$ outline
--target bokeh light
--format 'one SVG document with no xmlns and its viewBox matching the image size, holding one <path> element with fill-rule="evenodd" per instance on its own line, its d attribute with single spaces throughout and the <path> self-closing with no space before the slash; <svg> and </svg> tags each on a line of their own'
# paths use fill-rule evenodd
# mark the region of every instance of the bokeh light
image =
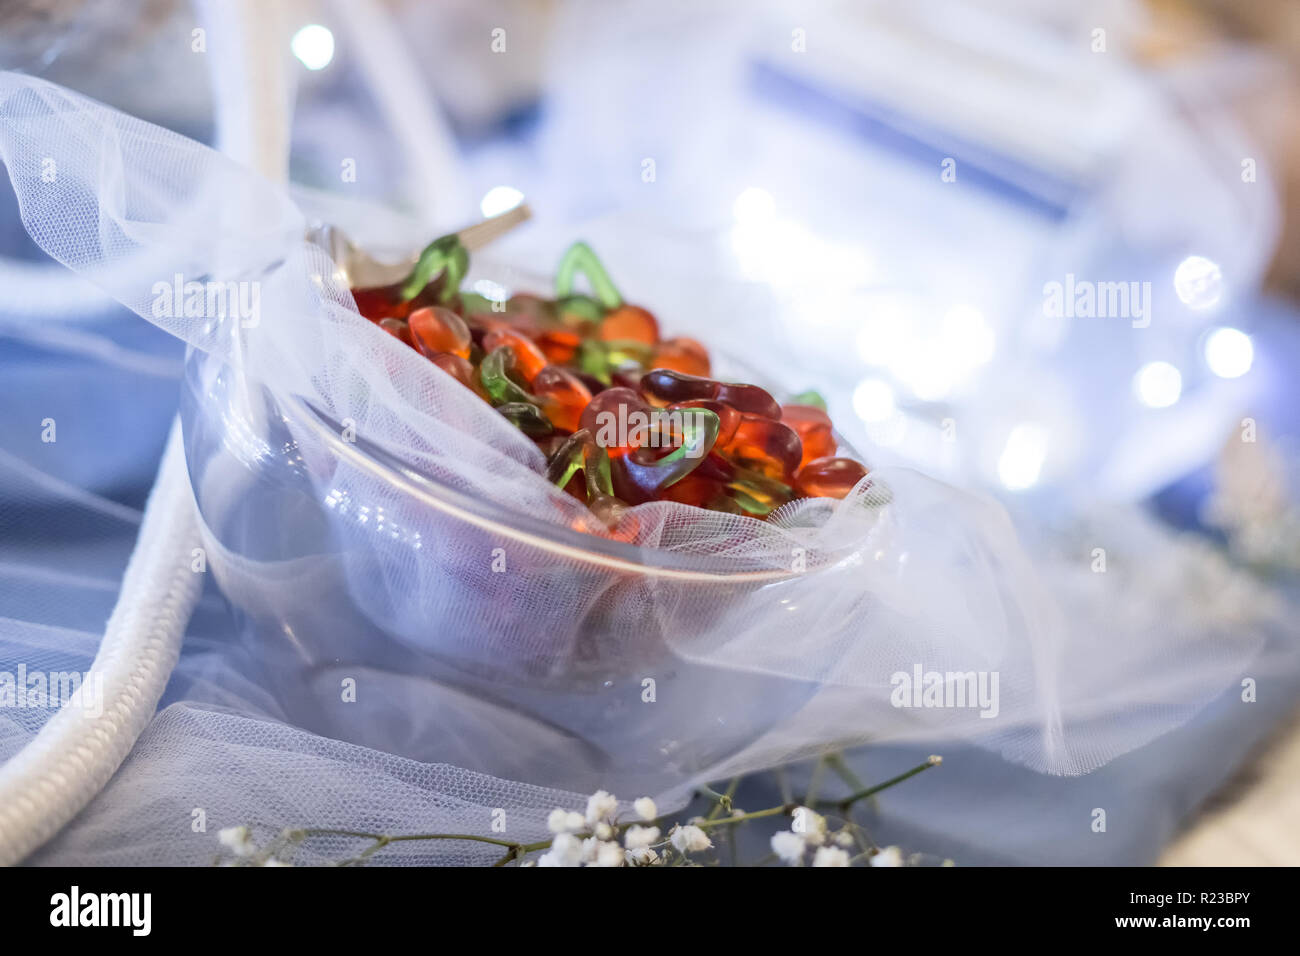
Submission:
<svg viewBox="0 0 1300 956">
<path fill-rule="evenodd" d="M 1174 273 L 1174 286 L 1179 299 L 1190 308 L 1197 310 L 1209 309 L 1218 303 L 1222 297 L 1223 283 L 1220 267 L 1214 262 L 1202 256 L 1189 256 L 1179 263 Z"/>
<path fill-rule="evenodd" d="M 1153 408 L 1163 408 L 1173 405 L 1179 400 L 1182 388 L 1182 375 L 1176 367 L 1166 361 L 1153 361 L 1142 366 L 1134 377 L 1134 389 L 1142 403 Z"/>
<path fill-rule="evenodd" d="M 1221 327 L 1212 331 L 1205 341 L 1204 353 L 1207 364 L 1214 374 L 1223 378 L 1237 378 L 1249 371 L 1253 364 L 1254 354 L 1253 343 L 1249 335 L 1237 329 L 1229 327 Z"/>
<path fill-rule="evenodd" d="M 335 50 L 335 41 L 332 32 L 327 28 L 317 23 L 302 27 L 291 39 L 291 51 L 308 69 L 314 71 L 323 69 L 332 61 Z"/>
<path fill-rule="evenodd" d="M 523 201 L 524 195 L 520 190 L 504 185 L 500 185 L 492 188 L 484 195 L 480 202 L 480 211 L 484 217 L 492 217 L 505 212 L 517 206 Z"/>
</svg>

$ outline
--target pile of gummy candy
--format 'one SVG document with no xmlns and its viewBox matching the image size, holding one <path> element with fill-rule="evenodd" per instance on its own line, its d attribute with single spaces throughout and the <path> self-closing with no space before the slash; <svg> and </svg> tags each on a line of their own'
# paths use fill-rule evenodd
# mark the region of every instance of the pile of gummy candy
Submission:
<svg viewBox="0 0 1300 956">
<path fill-rule="evenodd" d="M 628 507 L 660 499 L 760 518 L 798 497 L 844 497 L 868 472 L 860 462 L 835 456 L 836 442 L 823 399 L 809 391 L 783 406 L 761 387 L 713 380 L 706 348 L 689 337 L 662 338 L 655 317 L 644 308 L 626 303 L 587 244 L 578 242 L 564 254 L 555 278 L 555 299 L 517 293 L 500 302 L 460 288 L 468 268 L 468 252 L 454 234 L 434 241 L 423 252 L 408 277 L 392 285 L 352 289 L 360 314 L 417 351 L 486 401 L 536 443 L 547 457 L 549 479 L 584 503 L 613 531 L 624 521 Z M 648 427 L 614 430 L 601 427 L 612 421 L 649 423 Z M 587 278 L 591 295 L 574 291 L 579 272 Z"/>
</svg>

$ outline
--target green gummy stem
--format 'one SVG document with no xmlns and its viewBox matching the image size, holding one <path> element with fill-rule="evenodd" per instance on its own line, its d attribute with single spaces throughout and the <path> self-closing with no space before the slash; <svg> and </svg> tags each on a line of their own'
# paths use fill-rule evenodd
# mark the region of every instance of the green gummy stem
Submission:
<svg viewBox="0 0 1300 956">
<path fill-rule="evenodd" d="M 558 267 L 555 282 L 557 298 L 566 298 L 573 294 L 574 280 L 578 271 L 586 275 L 596 299 L 607 309 L 613 309 L 622 305 L 623 299 L 594 251 L 584 242 L 576 242 L 565 252 Z"/>
<path fill-rule="evenodd" d="M 655 462 L 652 467 L 665 470 L 669 477 L 660 484 L 659 488 L 667 488 L 679 481 L 696 468 L 712 448 L 720 431 L 720 420 L 717 414 L 707 409 L 691 409 L 692 414 L 683 421 L 684 439 L 682 445 L 666 456 Z M 689 422 L 695 427 L 686 427 Z"/>
<path fill-rule="evenodd" d="M 606 449 L 592 443 L 589 448 L 584 449 L 584 457 L 585 473 L 589 498 L 601 495 L 608 497 L 614 497 L 610 460 Z M 589 460 L 595 458 L 594 464 Z"/>
<path fill-rule="evenodd" d="M 823 411 L 827 411 L 827 405 L 824 399 L 818 391 L 810 389 L 793 396 L 790 400 L 790 404 L 802 405 L 816 407 Z"/>
<path fill-rule="evenodd" d="M 480 367 L 480 379 L 486 391 L 497 405 L 515 402 L 535 404 L 532 396 L 512 381 L 507 374 L 507 361 L 513 366 L 513 351 L 507 346 L 500 346 L 485 357 Z"/>
<path fill-rule="evenodd" d="M 460 284 L 468 270 L 469 261 L 468 252 L 455 234 L 437 238 L 423 250 L 401 291 L 404 302 L 415 298 L 439 272 L 446 271 L 447 281 L 439 296 L 440 301 L 447 301 L 457 294 Z"/>
</svg>

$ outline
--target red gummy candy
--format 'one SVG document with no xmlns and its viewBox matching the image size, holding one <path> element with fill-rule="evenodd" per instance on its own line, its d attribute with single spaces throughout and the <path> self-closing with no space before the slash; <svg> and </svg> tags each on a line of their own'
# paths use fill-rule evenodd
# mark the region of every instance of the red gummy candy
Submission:
<svg viewBox="0 0 1300 956">
<path fill-rule="evenodd" d="M 814 406 L 800 405 L 785 405 L 782 410 L 781 421 L 794 429 L 802 442 L 802 455 L 801 464 L 806 464 L 814 459 L 833 455 L 836 449 L 831 420 L 825 411 Z"/>
<path fill-rule="evenodd" d="M 466 387 L 477 393 L 482 394 L 474 368 L 466 358 L 450 353 L 439 353 L 430 357 L 431 361 Z"/>
<path fill-rule="evenodd" d="M 415 347 L 410 330 L 406 322 L 396 318 L 386 317 L 375 323 L 382 329 L 409 346 Z"/>
<path fill-rule="evenodd" d="M 538 325 L 531 315 L 524 313 L 486 313 L 478 312 L 469 314 L 466 319 L 472 333 L 476 334 L 476 340 L 481 341 L 482 337 L 493 331 L 499 330 L 520 333 L 531 338 L 537 335 L 539 331 Z"/>
<path fill-rule="evenodd" d="M 796 490 L 802 495 L 810 497 L 827 497 L 843 499 L 869 471 L 865 466 L 852 459 L 836 457 L 823 457 L 811 461 L 798 470 L 795 481 Z"/>
<path fill-rule="evenodd" d="M 442 353 L 453 354 L 465 359 L 469 359 L 472 341 L 469 329 L 463 319 L 453 311 L 442 307 L 421 307 L 410 313 L 408 322 L 413 340 L 422 353 L 430 357 Z"/>
<path fill-rule="evenodd" d="M 707 351 L 698 341 L 683 336 L 659 342 L 652 353 L 649 367 L 670 369 L 684 374 L 707 377 L 711 372 L 710 362 Z"/>
<path fill-rule="evenodd" d="M 716 398 L 731 405 L 739 411 L 748 413 L 779 421 L 780 417 L 780 405 L 767 391 L 755 385 L 727 383 L 719 383 L 719 390 Z"/>
<path fill-rule="evenodd" d="M 483 337 L 483 350 L 488 353 L 503 345 L 511 347 L 515 355 L 516 367 L 519 373 L 530 386 L 535 378 L 549 363 L 546 356 L 531 338 L 519 331 L 508 328 L 494 328 Z"/>
<path fill-rule="evenodd" d="M 649 439 L 648 426 L 651 420 L 651 409 L 634 389 L 623 387 L 612 387 L 604 390 L 594 396 L 581 415 L 580 426 L 590 431 L 598 445 L 605 448 L 612 459 L 625 455 Z"/>
<path fill-rule="evenodd" d="M 659 341 L 658 322 L 649 311 L 637 306 L 623 305 L 605 316 L 597 326 L 596 337 L 603 341 L 633 341 L 651 345 Z"/>
<path fill-rule="evenodd" d="M 655 404 L 664 405 L 702 399 L 714 399 L 730 405 L 737 410 L 777 420 L 781 417 L 780 405 L 767 391 L 753 385 L 725 383 L 668 369 L 654 369 L 644 375 L 640 382 L 641 389 Z"/>
<path fill-rule="evenodd" d="M 721 481 L 699 475 L 701 469 L 695 471 L 662 491 L 662 499 L 703 508 L 709 502 L 725 493 L 725 484 Z"/>
<path fill-rule="evenodd" d="M 571 371 L 555 365 L 547 365 L 532 379 L 531 388 L 533 394 L 541 400 L 541 408 L 556 429 L 572 432 L 580 429 L 583 412 L 594 399 L 589 390 Z"/>
<path fill-rule="evenodd" d="M 749 413 L 743 414 L 731 440 L 719 449 L 725 454 L 770 477 L 787 483 L 799 468 L 803 457 L 802 444 L 796 432 L 789 425 L 759 415 Z"/>
<path fill-rule="evenodd" d="M 715 446 L 721 448 L 731 441 L 742 418 L 742 414 L 729 405 L 710 399 L 698 399 L 672 404 L 667 407 L 668 411 L 702 408 L 712 411 L 719 416 L 720 424 L 720 430 Z"/>
<path fill-rule="evenodd" d="M 403 300 L 402 293 L 405 281 L 383 286 L 351 289 L 359 314 L 373 321 L 386 317 L 405 319 L 416 309 L 437 304 L 440 290 L 444 285 L 440 278 L 431 282 L 412 299 Z"/>
<path fill-rule="evenodd" d="M 582 340 L 581 336 L 572 331 L 564 329 L 553 329 L 539 333 L 534 341 L 552 364 L 557 365 L 565 365 L 573 362 Z"/>
</svg>

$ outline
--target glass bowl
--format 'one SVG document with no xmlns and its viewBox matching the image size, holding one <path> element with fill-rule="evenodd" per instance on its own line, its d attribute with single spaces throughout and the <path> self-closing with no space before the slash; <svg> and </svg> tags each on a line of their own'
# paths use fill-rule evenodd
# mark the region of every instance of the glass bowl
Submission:
<svg viewBox="0 0 1300 956">
<path fill-rule="evenodd" d="M 780 648 L 806 628 L 826 626 L 808 595 L 808 575 L 822 575 L 821 587 L 855 588 L 855 554 L 808 571 L 735 557 L 720 572 L 718 559 L 642 547 L 585 533 L 470 495 L 432 478 L 365 440 L 344 441 L 340 425 L 303 401 L 247 386 L 226 364 L 202 352 L 190 353 L 181 409 L 188 466 L 201 517 L 207 565 L 236 611 L 248 656 L 287 720 L 308 730 L 427 762 L 442 763 L 545 786 L 661 794 L 722 763 L 804 706 L 816 691 L 815 682 L 707 663 L 711 651 L 742 634 Z"/>
</svg>

